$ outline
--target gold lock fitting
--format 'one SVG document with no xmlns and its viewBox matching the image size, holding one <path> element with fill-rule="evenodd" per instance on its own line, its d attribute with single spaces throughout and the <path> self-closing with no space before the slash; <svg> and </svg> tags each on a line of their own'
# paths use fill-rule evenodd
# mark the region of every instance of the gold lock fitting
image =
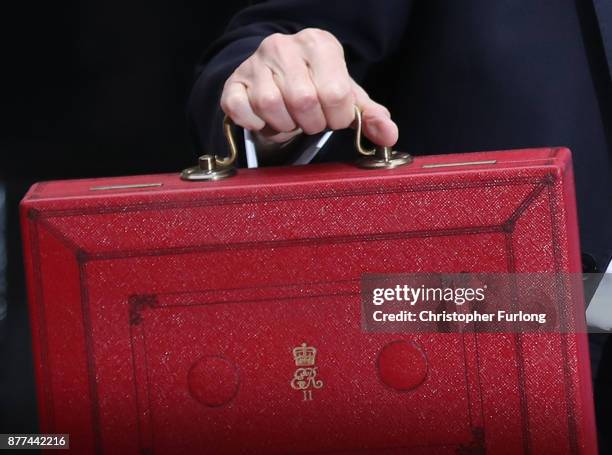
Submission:
<svg viewBox="0 0 612 455">
<path fill-rule="evenodd" d="M 232 131 L 233 122 L 226 114 L 223 123 L 224 134 L 227 140 L 229 146 L 230 152 L 229 156 L 225 158 L 220 158 L 216 155 L 206 154 L 199 157 L 197 166 L 188 168 L 182 171 L 181 176 L 182 180 L 195 181 L 211 181 L 223 179 L 233 175 L 237 172 L 234 164 L 237 157 L 237 146 Z"/>
<path fill-rule="evenodd" d="M 378 146 L 371 149 L 364 148 L 362 144 L 362 114 L 360 108 L 355 105 L 355 127 L 356 131 L 355 138 L 355 146 L 357 151 L 363 156 L 356 161 L 357 166 L 366 169 L 390 169 L 411 163 L 413 159 L 411 155 L 407 153 L 395 151 L 391 148 Z"/>
</svg>

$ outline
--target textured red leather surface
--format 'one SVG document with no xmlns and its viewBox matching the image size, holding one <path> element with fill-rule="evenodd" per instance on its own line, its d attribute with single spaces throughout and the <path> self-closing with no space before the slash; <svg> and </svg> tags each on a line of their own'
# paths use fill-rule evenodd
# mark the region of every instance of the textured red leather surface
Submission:
<svg viewBox="0 0 612 455">
<path fill-rule="evenodd" d="M 390 170 L 361 170 L 349 164 L 243 170 L 234 178 L 212 183 L 181 182 L 175 174 L 41 183 L 32 187 L 21 206 L 40 412 L 41 432 L 70 433 L 74 453 L 228 453 L 510 453 L 557 454 L 596 453 L 588 354 L 585 334 L 415 334 L 363 333 L 360 324 L 359 279 L 363 273 L 454 272 L 580 272 L 577 228 L 570 155 L 567 149 L 541 149 L 423 157 L 406 167 Z M 298 369 L 316 365 L 316 376 Z M 141 187 L 103 189 L 119 185 L 148 185 Z"/>
</svg>

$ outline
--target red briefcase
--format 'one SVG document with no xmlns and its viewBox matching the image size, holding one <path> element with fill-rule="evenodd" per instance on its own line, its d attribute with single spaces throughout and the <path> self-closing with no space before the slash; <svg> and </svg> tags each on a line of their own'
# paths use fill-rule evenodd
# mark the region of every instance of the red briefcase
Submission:
<svg viewBox="0 0 612 455">
<path fill-rule="evenodd" d="M 596 449 L 588 354 L 585 334 L 417 334 L 366 333 L 361 330 L 359 281 L 363 272 L 579 272 L 579 249 L 570 155 L 568 149 L 538 149 L 422 157 L 396 169 L 363 169 L 349 163 L 241 170 L 231 178 L 209 182 L 183 181 L 175 174 L 38 183 L 21 203 L 38 392 L 41 432 L 69 433 L 74 453 L 286 454 L 291 453 L 472 453 L 595 454 Z M 385 384 L 380 371 L 380 355 L 402 341 L 424 353 L 415 364 L 389 363 L 384 367 L 417 379 L 408 391 Z M 186 171 L 184 178 L 207 178 L 230 173 L 224 161 L 202 158 L 202 169 Z M 317 377 L 298 376 L 299 368 L 316 366 Z M 386 156 L 386 164 L 406 159 L 401 155 Z M 379 152 L 376 166 L 384 164 L 386 151 Z"/>
</svg>

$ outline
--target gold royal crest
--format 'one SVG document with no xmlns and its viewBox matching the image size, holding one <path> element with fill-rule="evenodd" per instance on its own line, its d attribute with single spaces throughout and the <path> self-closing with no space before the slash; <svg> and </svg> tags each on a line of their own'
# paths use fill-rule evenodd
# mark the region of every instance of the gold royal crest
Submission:
<svg viewBox="0 0 612 455">
<path fill-rule="evenodd" d="M 293 349 L 293 355 L 295 364 L 297 368 L 290 383 L 291 387 L 296 390 L 301 390 L 303 393 L 303 401 L 311 401 L 313 398 L 312 389 L 319 389 L 323 387 L 323 381 L 317 378 L 317 367 L 315 366 L 317 351 L 316 347 L 309 347 L 305 342 Z"/>
</svg>

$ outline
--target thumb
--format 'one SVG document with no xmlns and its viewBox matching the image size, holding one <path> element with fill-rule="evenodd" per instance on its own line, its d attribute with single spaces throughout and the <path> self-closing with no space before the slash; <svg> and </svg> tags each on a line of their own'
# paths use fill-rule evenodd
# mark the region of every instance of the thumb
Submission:
<svg viewBox="0 0 612 455">
<path fill-rule="evenodd" d="M 357 106 L 362 110 L 362 122 L 364 135 L 372 142 L 377 145 L 391 147 L 397 142 L 399 134 L 397 125 L 392 121 L 388 109 L 372 100 L 367 94 L 363 88 L 353 81 L 353 89 Z"/>
</svg>

